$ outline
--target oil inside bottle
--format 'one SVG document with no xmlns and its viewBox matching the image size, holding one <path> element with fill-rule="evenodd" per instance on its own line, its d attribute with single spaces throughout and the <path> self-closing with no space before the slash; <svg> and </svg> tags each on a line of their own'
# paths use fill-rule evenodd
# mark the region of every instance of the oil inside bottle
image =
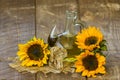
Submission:
<svg viewBox="0 0 120 80">
<path fill-rule="evenodd" d="M 70 35 L 62 35 L 59 39 L 59 41 L 62 45 L 67 51 L 68 53 L 68 57 L 75 57 L 75 56 L 80 54 L 81 52 L 81 51 L 77 46 L 75 43 L 76 35 L 72 35 L 68 34 Z"/>
<path fill-rule="evenodd" d="M 74 35 L 68 34 L 66 35 L 62 35 L 59 40 L 62 45 L 65 49 L 72 49 L 73 48 L 74 40 L 75 42 L 74 37 Z"/>
</svg>

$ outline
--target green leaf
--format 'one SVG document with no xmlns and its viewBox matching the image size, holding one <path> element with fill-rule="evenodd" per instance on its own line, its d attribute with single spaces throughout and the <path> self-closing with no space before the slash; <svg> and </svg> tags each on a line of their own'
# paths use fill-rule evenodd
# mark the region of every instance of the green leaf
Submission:
<svg viewBox="0 0 120 80">
<path fill-rule="evenodd" d="M 99 48 L 96 48 L 92 51 L 95 53 L 99 52 L 98 53 L 101 51 L 100 50 Z"/>
<path fill-rule="evenodd" d="M 100 51 L 99 48 L 97 48 L 93 51 L 97 52 Z"/>
<path fill-rule="evenodd" d="M 72 62 L 74 62 L 78 59 L 74 58 L 65 58 L 63 61 Z"/>
<path fill-rule="evenodd" d="M 106 44 L 108 42 L 105 40 L 103 40 L 100 42 L 100 46 L 102 46 Z"/>
<path fill-rule="evenodd" d="M 107 47 L 108 46 L 104 45 L 103 46 L 102 45 L 100 49 L 104 51 L 107 51 Z"/>
</svg>

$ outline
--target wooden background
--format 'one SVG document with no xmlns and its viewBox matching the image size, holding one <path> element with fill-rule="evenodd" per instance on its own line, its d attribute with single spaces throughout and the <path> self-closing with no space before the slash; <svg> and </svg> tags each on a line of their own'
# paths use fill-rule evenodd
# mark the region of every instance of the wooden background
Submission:
<svg viewBox="0 0 120 80">
<path fill-rule="evenodd" d="M 65 20 L 65 11 L 69 9 L 75 9 L 78 11 L 79 15 L 79 19 L 86 22 L 88 26 L 89 25 L 94 25 L 99 27 L 102 31 L 105 36 L 105 38 L 108 42 L 107 46 L 109 51 L 105 52 L 108 53 L 107 60 L 107 69 L 108 73 L 106 75 L 102 76 L 98 76 L 98 77 L 94 79 L 92 78 L 87 79 L 90 80 L 120 80 L 120 29 L 120 0 L 0 0 L 0 80 L 35 80 L 35 74 L 25 73 L 19 73 L 15 70 L 9 67 L 8 64 L 9 62 L 8 57 L 12 57 L 16 56 L 17 48 L 18 50 L 17 44 L 20 43 L 24 43 L 30 39 L 35 35 L 42 38 L 46 41 L 49 33 L 54 24 L 58 25 L 57 26 L 57 32 L 61 32 L 64 30 Z M 58 74 L 52 74 L 54 73 L 47 74 L 48 78 L 42 73 L 37 74 L 38 79 L 36 80 L 85 80 L 85 78 L 80 76 L 80 74 L 62 74 L 64 73 Z"/>
</svg>

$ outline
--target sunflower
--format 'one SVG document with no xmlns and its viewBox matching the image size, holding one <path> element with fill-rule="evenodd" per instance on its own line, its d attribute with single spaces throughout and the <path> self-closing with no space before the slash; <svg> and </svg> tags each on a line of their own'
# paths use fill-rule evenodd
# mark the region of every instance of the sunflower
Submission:
<svg viewBox="0 0 120 80">
<path fill-rule="evenodd" d="M 88 28 L 82 30 L 81 33 L 79 32 L 76 37 L 76 42 L 75 42 L 78 46 L 78 48 L 89 50 L 91 51 L 92 50 L 95 48 L 100 48 L 99 44 L 103 39 L 103 35 L 99 29 L 93 26 L 89 26 Z"/>
<path fill-rule="evenodd" d="M 87 51 L 83 52 L 75 58 L 78 60 L 75 62 L 76 70 L 76 72 L 82 72 L 82 76 L 92 77 L 90 76 L 95 77 L 96 77 L 96 74 L 100 73 L 101 74 L 105 74 L 106 73 L 104 65 L 105 65 L 105 60 L 106 60 L 104 56 L 100 55 L 100 53 L 97 53 L 95 54 L 91 52 Z"/>
<path fill-rule="evenodd" d="M 48 44 L 45 44 L 43 40 L 39 39 L 38 40 L 35 36 L 33 39 L 29 41 L 25 44 L 20 44 L 18 45 L 19 49 L 18 53 L 17 51 L 17 55 L 18 55 L 21 62 L 21 65 L 24 66 L 40 66 L 38 67 L 45 65 L 43 64 L 47 64 L 48 54 L 49 56 L 50 52 L 47 48 L 48 46 Z"/>
</svg>

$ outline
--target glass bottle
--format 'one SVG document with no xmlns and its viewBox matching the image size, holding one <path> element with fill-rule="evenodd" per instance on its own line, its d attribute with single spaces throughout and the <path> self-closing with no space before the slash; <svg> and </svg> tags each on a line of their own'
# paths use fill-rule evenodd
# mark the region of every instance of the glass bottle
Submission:
<svg viewBox="0 0 120 80">
<path fill-rule="evenodd" d="M 80 52 L 81 50 L 77 48 L 77 45 L 75 43 L 76 35 L 78 32 L 79 30 L 80 32 L 80 24 L 76 23 L 77 16 L 77 12 L 73 11 L 66 11 L 66 23 L 64 32 L 63 32 L 59 38 L 59 41 L 62 46 L 66 49 L 67 49 L 68 53 L 68 57 L 72 57 L 74 55 L 80 54 Z"/>
</svg>

